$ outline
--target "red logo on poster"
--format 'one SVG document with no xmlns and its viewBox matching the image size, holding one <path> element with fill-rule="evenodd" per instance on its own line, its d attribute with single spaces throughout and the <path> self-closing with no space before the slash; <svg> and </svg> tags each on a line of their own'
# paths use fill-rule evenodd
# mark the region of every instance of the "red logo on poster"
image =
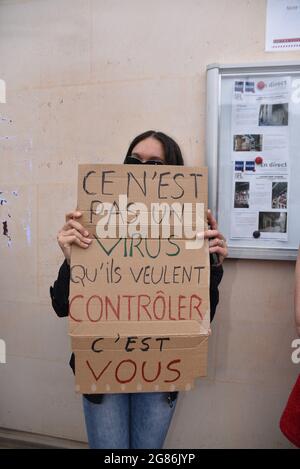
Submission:
<svg viewBox="0 0 300 469">
<path fill-rule="evenodd" d="M 263 81 L 259 81 L 257 84 L 257 88 L 260 90 L 264 89 L 265 85 L 266 86 L 264 82 Z"/>
</svg>

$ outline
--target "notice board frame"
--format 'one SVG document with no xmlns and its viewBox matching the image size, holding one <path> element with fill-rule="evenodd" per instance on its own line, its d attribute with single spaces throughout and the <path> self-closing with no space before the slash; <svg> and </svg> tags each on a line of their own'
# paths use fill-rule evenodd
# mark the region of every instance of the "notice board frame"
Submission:
<svg viewBox="0 0 300 469">
<path fill-rule="evenodd" d="M 208 175 L 208 182 L 209 206 L 215 215 L 219 223 L 219 229 L 226 236 L 230 258 L 282 260 L 296 260 L 299 246 L 300 230 L 300 155 L 298 163 L 295 159 L 295 170 L 293 174 L 294 179 L 298 169 L 299 183 L 290 188 L 290 199 L 293 206 L 293 212 L 298 213 L 298 217 L 289 217 L 289 240 L 285 242 L 276 242 L 268 240 L 254 244 L 254 240 L 238 240 L 230 239 L 230 217 L 227 212 L 227 222 L 224 213 L 224 199 L 232 196 L 227 192 L 220 195 L 220 185 L 228 189 L 232 187 L 232 179 L 224 183 L 226 176 L 228 180 L 228 171 L 224 171 L 224 159 L 226 155 L 222 150 L 222 135 L 221 130 L 222 108 L 223 89 L 225 81 L 236 78 L 241 79 L 249 77 L 264 77 L 269 78 L 283 76 L 291 76 L 293 80 L 298 79 L 300 87 L 300 61 L 294 62 L 272 62 L 224 65 L 215 63 L 207 66 L 206 97 L 206 164 L 209 170 Z M 292 147 L 290 154 L 290 162 L 291 166 L 295 157 Z M 299 126 L 299 150 L 300 148 L 300 125 Z M 298 118 L 300 123 L 300 101 Z M 229 158 L 228 165 L 231 162 Z"/>
</svg>

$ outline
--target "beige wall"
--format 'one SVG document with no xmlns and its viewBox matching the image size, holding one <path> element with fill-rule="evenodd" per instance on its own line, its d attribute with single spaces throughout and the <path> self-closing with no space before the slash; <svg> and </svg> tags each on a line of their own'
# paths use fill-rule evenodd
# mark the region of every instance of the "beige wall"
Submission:
<svg viewBox="0 0 300 469">
<path fill-rule="evenodd" d="M 0 284 L 0 338 L 7 340 L 7 365 L 0 364 L 0 426 L 83 440 L 85 436 L 80 398 L 74 395 L 72 375 L 67 366 L 69 348 L 65 320 L 56 318 L 49 304 L 48 290 L 56 275 L 62 256 L 56 244 L 56 233 L 64 219 L 64 213 L 75 206 L 77 163 L 120 162 L 130 141 L 137 133 L 150 128 L 160 129 L 174 136 L 182 147 L 188 165 L 202 164 L 204 160 L 205 66 L 211 62 L 232 63 L 263 61 L 299 60 L 300 53 L 264 53 L 265 0 L 31 0 L 0 0 L 0 77 L 7 83 L 7 104 L 0 104 L 0 114 L 13 120 L 0 122 L 0 135 L 11 137 L 0 141 L 0 191 L 8 203 L 0 206 L 0 221 L 6 220 L 11 241 L 0 232 L 1 279 Z M 295 336 L 292 313 L 293 262 L 227 260 L 221 291 L 221 302 L 213 327 L 208 378 L 201 380 L 195 390 L 182 396 L 166 443 L 166 447 L 274 447 L 290 447 L 278 429 L 278 419 L 298 370 L 290 361 L 291 341 Z"/>
</svg>

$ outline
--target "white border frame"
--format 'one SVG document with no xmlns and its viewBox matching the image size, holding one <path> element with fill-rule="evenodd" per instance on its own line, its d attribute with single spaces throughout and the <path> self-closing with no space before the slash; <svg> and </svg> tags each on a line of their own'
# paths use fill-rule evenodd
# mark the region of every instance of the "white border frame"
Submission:
<svg viewBox="0 0 300 469">
<path fill-rule="evenodd" d="M 211 64 L 207 66 L 206 107 L 206 164 L 208 167 L 208 190 L 209 206 L 217 218 L 218 214 L 219 159 L 219 136 L 221 103 L 221 81 L 223 76 L 238 76 L 262 74 L 263 75 L 273 75 L 287 73 L 290 75 L 300 72 L 300 62 L 263 62 L 265 63 L 243 64 L 231 64 L 227 65 L 217 64 Z M 229 242 L 229 257 L 233 258 L 256 259 L 281 260 L 297 260 L 298 249 L 283 248 L 257 248 L 252 246 L 236 247 L 231 247 Z"/>
</svg>

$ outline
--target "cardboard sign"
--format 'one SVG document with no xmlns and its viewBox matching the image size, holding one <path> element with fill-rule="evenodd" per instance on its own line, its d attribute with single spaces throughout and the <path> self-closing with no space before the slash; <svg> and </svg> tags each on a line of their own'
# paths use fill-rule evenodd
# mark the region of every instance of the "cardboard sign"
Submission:
<svg viewBox="0 0 300 469">
<path fill-rule="evenodd" d="M 88 230 L 93 241 L 87 249 L 72 246 L 71 265 L 69 327 L 72 349 L 75 354 L 76 390 L 84 394 L 188 390 L 193 387 L 195 378 L 206 374 L 207 346 L 210 327 L 209 286 L 210 272 L 208 242 L 196 240 L 195 235 L 206 217 L 207 207 L 207 168 L 187 168 L 179 166 L 137 165 L 80 165 L 78 184 L 78 209 L 84 214 L 80 221 Z"/>
</svg>

